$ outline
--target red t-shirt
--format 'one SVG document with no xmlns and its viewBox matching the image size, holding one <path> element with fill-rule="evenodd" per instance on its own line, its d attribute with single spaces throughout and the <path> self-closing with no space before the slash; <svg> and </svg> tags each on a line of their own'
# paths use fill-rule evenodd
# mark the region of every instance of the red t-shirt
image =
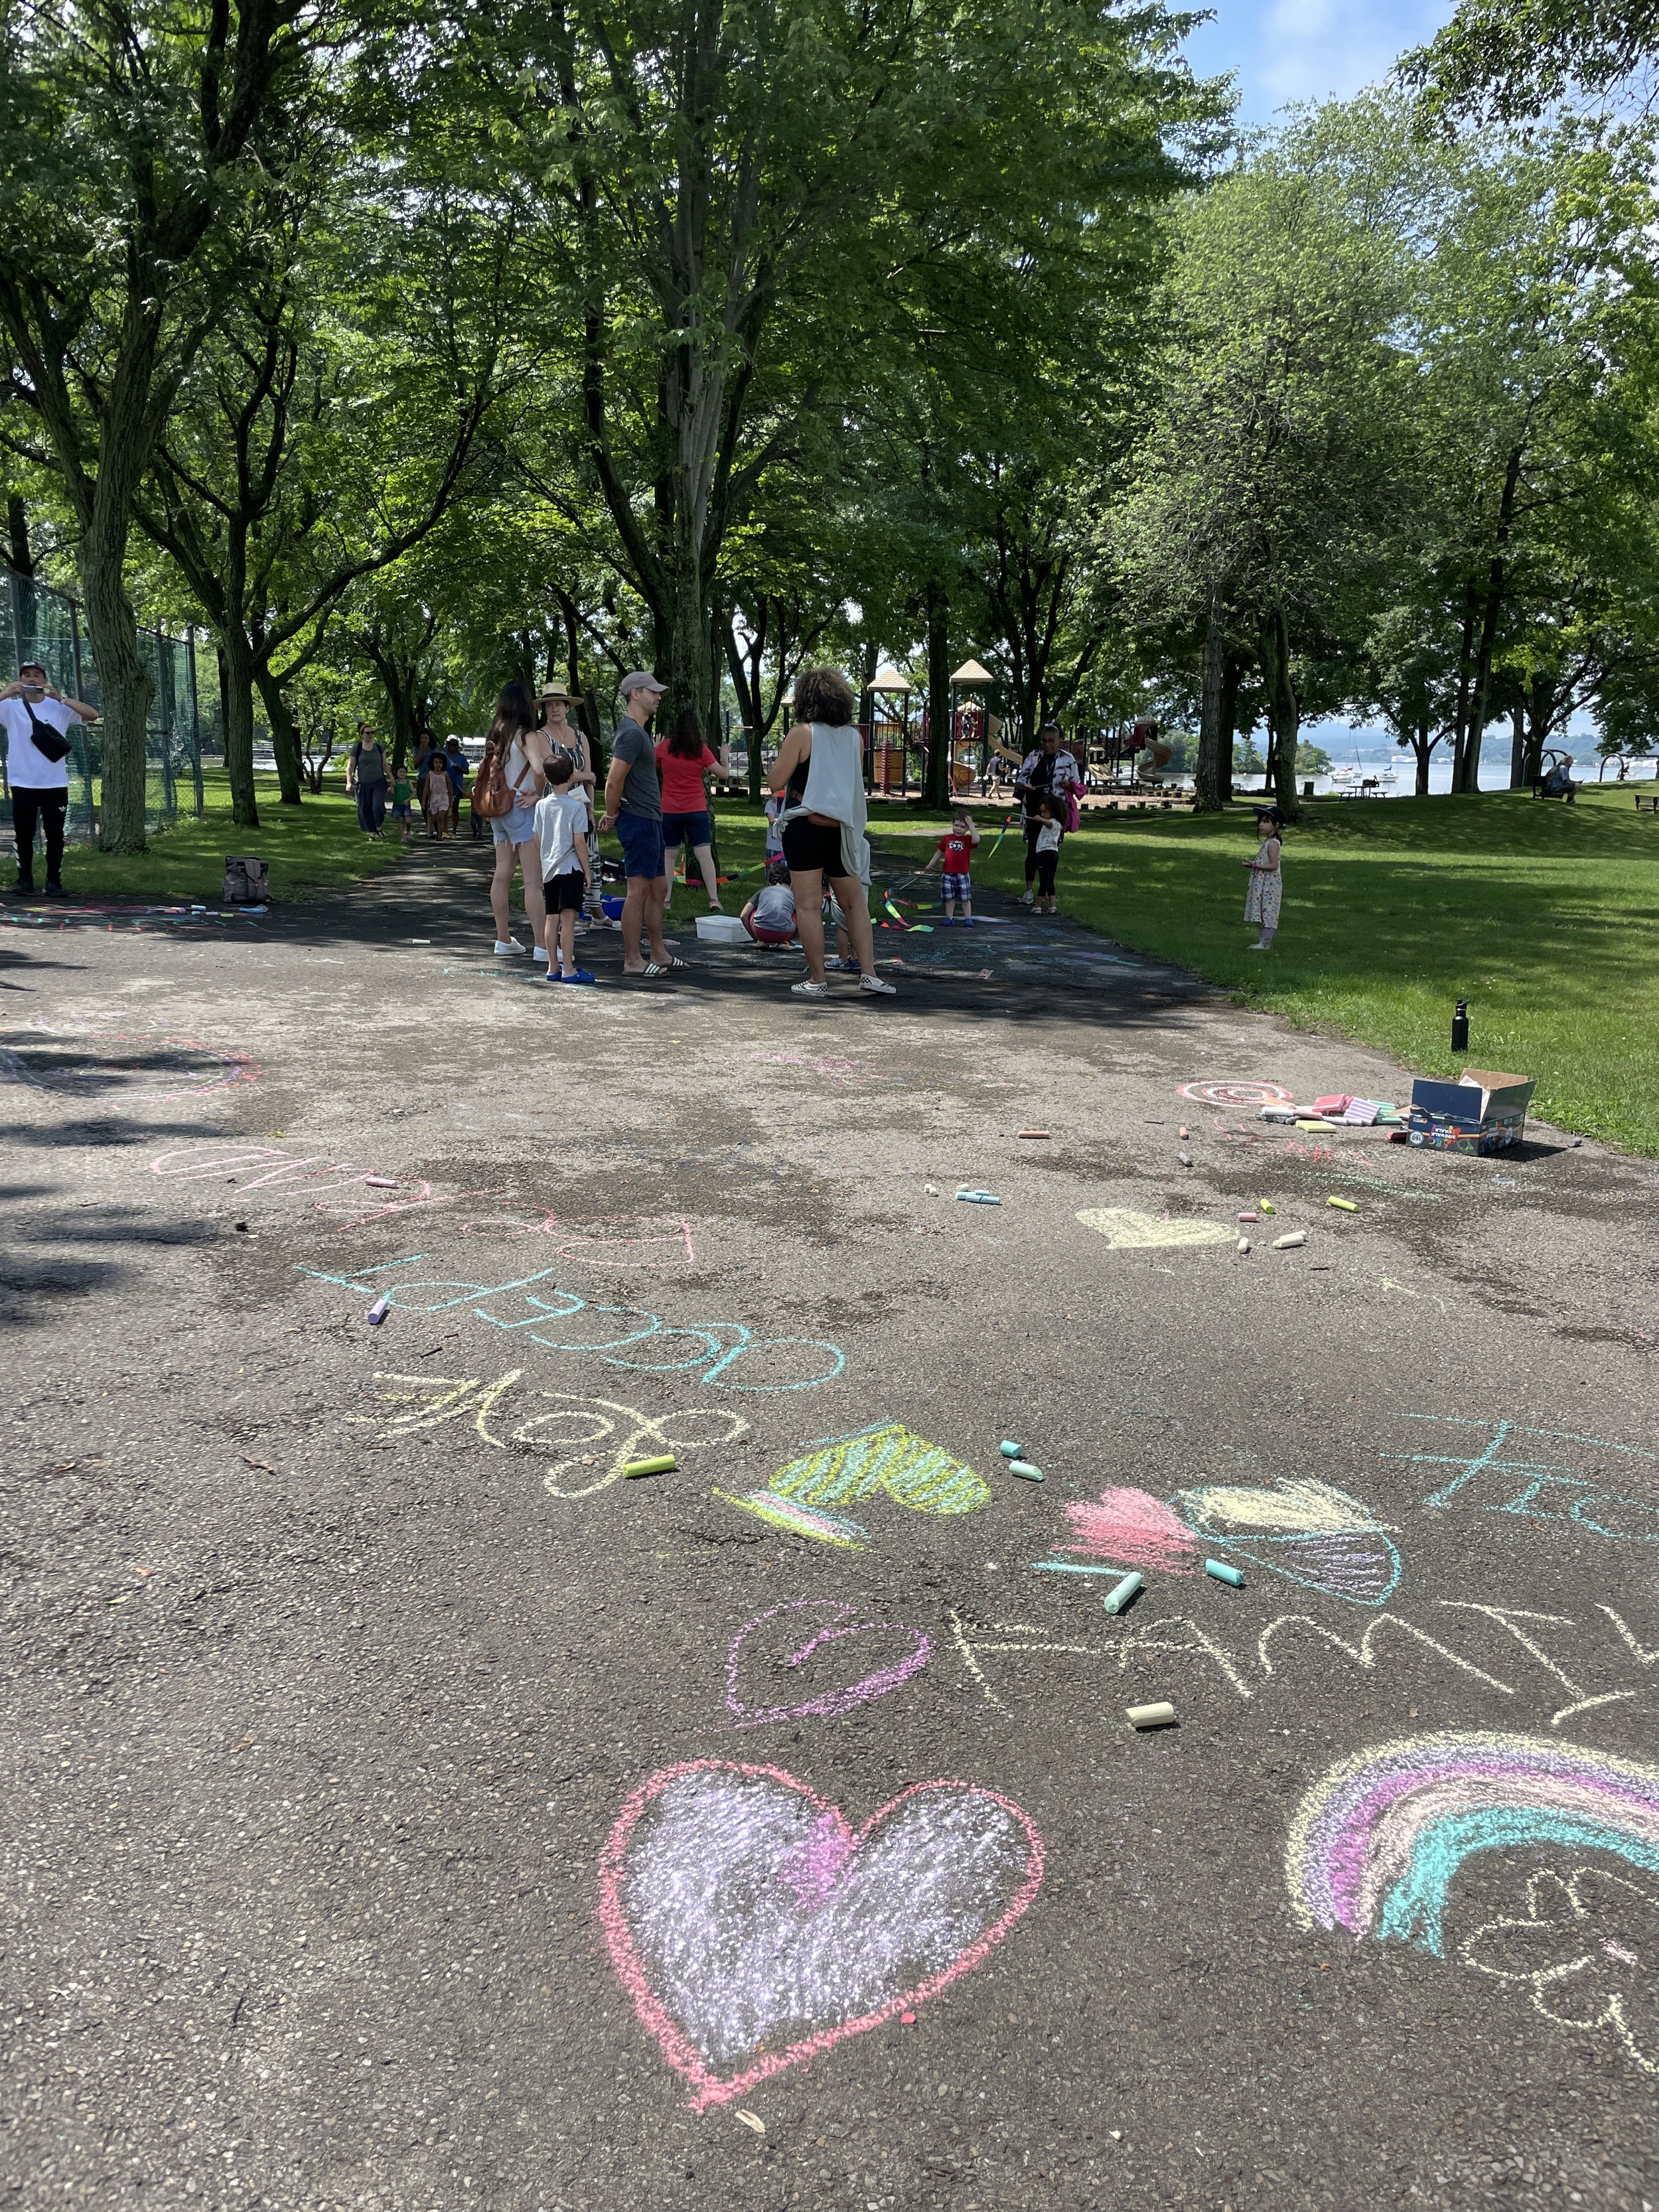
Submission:
<svg viewBox="0 0 1659 2212">
<path fill-rule="evenodd" d="M 965 875 L 970 873 L 973 841 L 968 834 L 953 830 L 939 841 L 939 849 L 943 855 L 943 873 L 953 875 Z"/>
<path fill-rule="evenodd" d="M 656 742 L 655 757 L 661 783 L 661 800 L 664 815 L 706 811 L 708 802 L 703 780 L 704 770 L 719 769 L 719 760 L 705 744 L 699 761 L 671 754 L 666 738 Z"/>
</svg>

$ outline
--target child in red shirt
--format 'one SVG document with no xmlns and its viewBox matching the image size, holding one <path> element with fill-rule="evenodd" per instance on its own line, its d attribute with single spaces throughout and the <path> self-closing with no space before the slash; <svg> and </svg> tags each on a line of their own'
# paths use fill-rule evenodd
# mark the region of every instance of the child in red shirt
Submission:
<svg viewBox="0 0 1659 2212">
<path fill-rule="evenodd" d="M 943 926 L 953 926 L 953 907 L 960 905 L 962 926 L 971 926 L 971 857 L 981 835 L 969 811 L 959 809 L 953 814 L 951 830 L 939 841 L 936 851 L 922 872 L 930 872 L 935 865 L 942 865 Z"/>
</svg>

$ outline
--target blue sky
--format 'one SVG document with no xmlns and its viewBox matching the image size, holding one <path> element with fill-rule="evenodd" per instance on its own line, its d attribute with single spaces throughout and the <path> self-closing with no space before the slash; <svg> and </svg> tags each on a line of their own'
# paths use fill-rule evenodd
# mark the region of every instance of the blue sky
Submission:
<svg viewBox="0 0 1659 2212">
<path fill-rule="evenodd" d="M 1450 0 L 1217 0 L 1214 21 L 1201 27 L 1187 44 L 1193 67 L 1202 75 L 1236 71 L 1241 95 L 1240 119 L 1256 125 L 1270 123 L 1276 111 L 1289 104 L 1351 94 L 1384 77 L 1398 53 L 1430 36 L 1451 13 Z"/>
</svg>

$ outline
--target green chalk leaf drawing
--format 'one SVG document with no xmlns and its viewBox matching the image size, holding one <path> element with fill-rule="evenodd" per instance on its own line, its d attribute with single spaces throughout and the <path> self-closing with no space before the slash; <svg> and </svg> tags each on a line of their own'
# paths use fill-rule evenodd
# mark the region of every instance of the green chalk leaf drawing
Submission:
<svg viewBox="0 0 1659 2212">
<path fill-rule="evenodd" d="M 943 1515 L 970 1512 L 989 1503 L 992 1492 L 981 1476 L 944 1449 L 890 1420 L 848 1436 L 819 1440 L 805 1455 L 775 1473 L 767 1486 L 771 1494 L 814 1506 L 842 1507 L 883 1492 L 909 1510 Z"/>
</svg>

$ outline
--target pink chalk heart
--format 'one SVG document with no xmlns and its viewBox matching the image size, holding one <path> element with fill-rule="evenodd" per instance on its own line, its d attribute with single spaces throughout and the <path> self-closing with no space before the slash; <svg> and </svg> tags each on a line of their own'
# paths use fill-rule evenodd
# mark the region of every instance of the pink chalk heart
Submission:
<svg viewBox="0 0 1659 2212">
<path fill-rule="evenodd" d="M 778 2071 L 822 2055 L 843 2040 L 925 2002 L 986 1958 L 1024 1913 L 1042 1884 L 1045 1853 L 1036 1826 L 1021 1808 L 994 1790 L 945 1779 L 917 1784 L 878 1809 L 860 1828 L 782 1769 L 710 1759 L 678 1765 L 653 1775 L 629 1797 L 607 1840 L 600 1862 L 600 1918 L 613 1963 L 644 2026 L 692 2089 L 692 2110 L 727 2103 Z"/>
<path fill-rule="evenodd" d="M 932 1649 L 930 1639 L 920 1631 L 877 1619 L 857 1619 L 854 1605 L 840 1600 L 806 1600 L 771 1608 L 738 1630 L 727 1654 L 726 1704 L 736 1718 L 725 1725 L 729 1728 L 754 1727 L 789 1719 L 837 1717 L 902 1685 L 927 1662 Z M 785 1616 L 805 1615 L 788 1640 L 796 1645 L 781 1662 L 787 1669 L 806 1668 L 822 1650 L 827 1658 L 837 1656 L 829 1649 L 871 1632 L 908 1640 L 911 1647 L 879 1668 L 854 1681 L 834 1684 L 797 1703 L 749 1707 L 739 1696 L 738 1680 L 750 1640 L 775 1620 L 787 1626 Z M 805 1674 L 803 1683 L 818 1678 Z"/>
</svg>

